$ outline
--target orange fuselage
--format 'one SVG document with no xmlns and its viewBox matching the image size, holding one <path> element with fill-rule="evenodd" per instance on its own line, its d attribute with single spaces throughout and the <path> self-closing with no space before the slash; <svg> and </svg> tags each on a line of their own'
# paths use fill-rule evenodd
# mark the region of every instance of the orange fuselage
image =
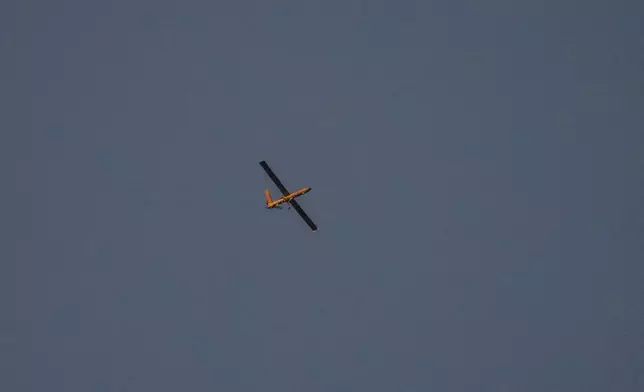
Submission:
<svg viewBox="0 0 644 392">
<path fill-rule="evenodd" d="M 267 199 L 266 208 L 276 208 L 281 204 L 286 203 L 296 198 L 309 192 L 312 188 L 304 188 L 281 198 L 277 200 L 273 201 L 270 196 L 270 192 L 266 189 L 266 193 Z"/>
</svg>

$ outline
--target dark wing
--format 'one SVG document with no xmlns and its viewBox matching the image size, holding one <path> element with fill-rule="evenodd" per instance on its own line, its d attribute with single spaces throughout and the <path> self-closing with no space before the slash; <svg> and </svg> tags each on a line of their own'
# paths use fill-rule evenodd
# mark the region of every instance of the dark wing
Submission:
<svg viewBox="0 0 644 392">
<path fill-rule="evenodd" d="M 295 199 L 291 199 L 290 203 L 293 208 L 303 219 L 311 229 L 312 231 L 316 231 L 317 230 L 317 226 L 316 225 L 311 219 L 304 211 L 299 204 Z"/>
<path fill-rule="evenodd" d="M 284 196 L 288 196 L 290 193 L 284 186 L 264 160 L 259 163 L 265 171 L 267 174 L 275 184 L 276 186 Z"/>
</svg>

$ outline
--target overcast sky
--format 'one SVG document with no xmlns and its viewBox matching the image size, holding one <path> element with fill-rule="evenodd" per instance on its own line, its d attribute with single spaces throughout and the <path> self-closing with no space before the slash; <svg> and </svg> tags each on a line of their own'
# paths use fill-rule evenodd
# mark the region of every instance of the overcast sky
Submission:
<svg viewBox="0 0 644 392">
<path fill-rule="evenodd" d="M 0 390 L 9 392 L 194 391 L 248 392 L 407 391 L 635 392 L 644 390 L 644 36 L 642 3 L 635 1 L 389 1 L 167 1 L 10 1 L 0 4 L 1 59 L 0 91 L 4 193 L 2 289 L 0 335 Z M 264 189 L 274 187 L 257 162 L 265 159 L 290 190 L 313 187 L 299 202 L 320 228 L 314 234 L 294 212 L 264 209 Z"/>
</svg>

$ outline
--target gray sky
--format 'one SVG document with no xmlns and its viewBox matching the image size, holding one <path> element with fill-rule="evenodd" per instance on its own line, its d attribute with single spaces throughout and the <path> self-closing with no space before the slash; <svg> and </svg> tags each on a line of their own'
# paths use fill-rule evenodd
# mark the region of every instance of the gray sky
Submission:
<svg viewBox="0 0 644 392">
<path fill-rule="evenodd" d="M 3 267 L 0 390 L 41 392 L 134 391 L 492 391 L 644 391 L 644 207 L 644 154 L 644 49 L 641 2 L 559 1 L 395 1 L 388 2 L 326 1 L 12 1 L 0 5 L 3 61 L 1 88 L 4 170 L 9 186 L 2 229 L 9 242 Z M 263 191 L 272 184 L 258 164 L 265 159 L 290 189 L 313 188 L 300 202 L 320 228 L 313 234 L 293 212 L 264 210 Z"/>
</svg>

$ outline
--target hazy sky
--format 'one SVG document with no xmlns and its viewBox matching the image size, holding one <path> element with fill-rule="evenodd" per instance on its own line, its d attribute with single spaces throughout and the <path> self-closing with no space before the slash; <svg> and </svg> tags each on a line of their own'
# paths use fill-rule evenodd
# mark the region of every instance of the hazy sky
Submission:
<svg viewBox="0 0 644 392">
<path fill-rule="evenodd" d="M 38 1 L 9 1 L 0 5 L 0 91 L 4 193 L 2 289 L 0 335 L 0 390 L 9 392 L 194 391 L 248 392 L 397 391 L 627 392 L 644 390 L 644 32 L 644 6 L 638 1 L 364 1 Z M 313 234 L 294 212 L 265 210 L 263 191 L 272 184 L 257 162 L 265 159 L 290 190 L 313 187 L 300 203 L 320 228 Z"/>
</svg>

